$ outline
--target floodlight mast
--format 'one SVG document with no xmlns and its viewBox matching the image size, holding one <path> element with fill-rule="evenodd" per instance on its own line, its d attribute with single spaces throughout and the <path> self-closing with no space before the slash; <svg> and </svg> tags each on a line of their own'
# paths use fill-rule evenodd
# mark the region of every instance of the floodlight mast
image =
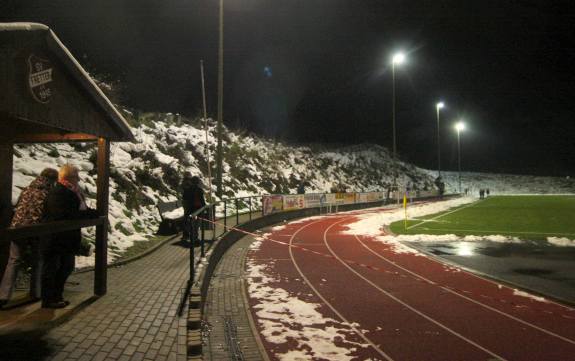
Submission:
<svg viewBox="0 0 575 361">
<path fill-rule="evenodd" d="M 395 68 L 396 64 L 401 65 L 405 61 L 405 57 L 404 53 L 400 52 L 393 55 L 392 60 L 392 121 L 393 143 L 393 155 L 394 161 L 396 158 L 396 127 L 395 116 L 396 112 L 395 107 Z"/>
<path fill-rule="evenodd" d="M 396 113 L 395 106 L 396 108 L 395 91 L 395 66 L 401 64 L 405 61 L 405 57 L 404 53 L 400 52 L 393 55 L 391 60 L 392 70 L 392 123 L 393 145 L 393 161 L 394 167 L 393 174 L 394 172 L 393 182 L 393 186 L 398 196 L 397 200 L 399 205 L 399 194 L 397 184 L 397 159 L 396 136 Z"/>
<path fill-rule="evenodd" d="M 220 0 L 219 7 L 219 38 L 218 61 L 218 93 L 217 126 L 217 142 L 216 165 L 217 169 L 216 182 L 217 188 L 216 193 L 221 199 L 223 192 L 223 161 L 222 138 L 223 128 L 222 124 L 223 120 L 223 48 L 224 12 L 224 0 Z"/>
<path fill-rule="evenodd" d="M 441 176 L 441 162 L 440 141 L 440 109 L 444 108 L 445 104 L 442 102 L 438 102 L 436 105 L 437 125 L 437 144 L 438 174 L 438 178 L 442 177 Z"/>
<path fill-rule="evenodd" d="M 458 173 L 459 193 L 461 194 L 462 191 L 461 186 L 461 157 L 460 136 L 460 132 L 464 130 L 465 126 L 463 122 L 461 121 L 460 121 L 454 125 L 457 132 L 458 155 Z"/>
</svg>

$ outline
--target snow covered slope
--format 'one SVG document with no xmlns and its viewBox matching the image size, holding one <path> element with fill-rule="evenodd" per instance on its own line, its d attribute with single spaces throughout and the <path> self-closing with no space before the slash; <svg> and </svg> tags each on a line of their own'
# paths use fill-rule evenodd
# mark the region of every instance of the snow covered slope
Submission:
<svg viewBox="0 0 575 361">
<path fill-rule="evenodd" d="M 397 172 L 399 184 L 409 184 L 420 189 L 432 189 L 435 172 L 421 169 L 402 162 L 394 163 L 387 149 L 376 145 L 364 145 L 328 149 L 318 145 L 293 147 L 284 144 L 226 130 L 223 137 L 224 159 L 224 195 L 228 197 L 274 193 L 294 193 L 301 180 L 307 182 L 306 192 L 324 192 L 339 184 L 349 191 L 366 191 L 384 189 L 393 182 L 393 174 Z M 207 164 L 205 156 L 205 133 L 198 120 L 192 120 L 171 114 L 133 114 L 125 110 L 125 116 L 132 125 L 137 142 L 114 144 L 111 149 L 110 218 L 111 227 L 109 260 L 115 259 L 136 241 L 145 241 L 156 232 L 160 217 L 155 205 L 160 200 L 174 200 L 179 193 L 178 187 L 185 172 L 204 177 L 207 172 Z M 96 151 L 93 144 L 43 144 L 17 146 L 15 151 L 13 201 L 15 203 L 21 190 L 45 167 L 57 167 L 70 162 L 80 167 L 83 187 L 91 204 L 95 206 L 96 175 L 95 170 Z M 571 180 L 540 177 L 505 176 L 465 173 L 463 177 L 463 188 L 489 187 L 493 193 L 560 193 L 573 192 L 574 186 Z M 215 123 L 209 122 L 208 140 L 212 161 L 215 150 Z M 445 176 L 448 184 L 448 190 L 456 191 L 457 174 L 447 172 Z M 78 266 L 93 264 L 93 259 L 80 257 Z M 93 239 L 93 229 L 86 230 L 88 238 Z"/>
</svg>

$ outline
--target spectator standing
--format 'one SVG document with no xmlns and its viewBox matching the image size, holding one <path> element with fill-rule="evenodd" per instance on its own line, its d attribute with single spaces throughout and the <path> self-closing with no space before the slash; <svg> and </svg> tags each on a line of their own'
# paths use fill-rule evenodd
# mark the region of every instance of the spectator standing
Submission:
<svg viewBox="0 0 575 361">
<path fill-rule="evenodd" d="M 488 187 L 486 190 L 486 196 L 489 197 L 490 193 L 490 191 Z"/>
<path fill-rule="evenodd" d="M 438 190 L 439 197 L 442 198 L 445 191 L 445 184 L 442 179 L 442 178 L 438 176 L 435 180 L 434 182 Z"/>
<path fill-rule="evenodd" d="M 63 298 L 64 284 L 75 267 L 75 256 L 78 252 L 81 244 L 81 229 L 66 231 L 52 234 L 49 240 L 44 253 L 44 262 L 42 282 L 42 308 L 63 308 L 70 303 Z M 60 168 L 58 176 L 58 182 L 48 195 L 45 210 L 45 221 L 52 221 L 75 220 L 97 217 L 97 212 L 87 207 L 85 200 L 79 186 L 79 171 L 75 166 L 67 164 Z"/>
<path fill-rule="evenodd" d="M 185 177 L 182 186 L 183 189 L 182 200 L 184 211 L 184 228 L 182 238 L 183 242 L 190 238 L 189 230 L 190 226 L 189 221 L 190 215 L 201 208 L 205 206 L 205 202 L 204 193 L 201 187 L 201 179 L 197 176 L 190 177 L 192 178 Z M 192 233 L 196 239 L 198 238 L 199 222 L 192 222 Z M 193 242 L 193 239 L 189 240 Z"/>
<path fill-rule="evenodd" d="M 305 194 L 305 184 L 303 180 L 299 183 L 297 190 L 297 194 Z"/>
<path fill-rule="evenodd" d="M 18 271 L 26 263 L 23 256 L 26 249 L 29 246 L 31 250 L 32 259 L 31 260 L 32 272 L 30 282 L 30 298 L 35 299 L 41 298 L 39 289 L 41 272 L 41 244 L 42 240 L 38 238 L 11 241 L 9 257 L 0 286 L 0 308 L 9 301 L 13 293 Z M 45 202 L 49 192 L 56 182 L 58 178 L 58 171 L 52 168 L 45 168 L 36 179 L 31 182 L 29 186 L 23 189 L 19 197 L 11 223 L 10 227 L 21 227 L 36 224 L 41 222 L 44 216 L 44 212 Z"/>
</svg>

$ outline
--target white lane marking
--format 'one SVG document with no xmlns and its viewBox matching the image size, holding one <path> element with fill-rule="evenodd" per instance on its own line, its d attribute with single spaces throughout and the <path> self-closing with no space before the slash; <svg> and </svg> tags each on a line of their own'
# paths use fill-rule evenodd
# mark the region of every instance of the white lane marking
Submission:
<svg viewBox="0 0 575 361">
<path fill-rule="evenodd" d="M 360 278 L 390 298 L 417 314 L 440 327 L 465 341 L 494 357 L 500 360 L 506 360 L 504 358 L 487 349 L 475 342 L 467 338 L 454 330 L 434 319 L 399 299 L 390 293 L 384 290 L 376 284 L 362 275 L 351 267 L 336 254 L 329 245 L 327 241 L 327 233 L 332 227 L 346 220 L 342 220 L 334 223 L 324 231 L 324 241 L 328 249 L 339 262 Z"/>
<path fill-rule="evenodd" d="M 338 311 L 335 308 L 332 304 L 323 297 L 317 289 L 313 286 L 309 280 L 303 273 L 297 263 L 293 255 L 293 247 L 291 247 L 292 241 L 296 234 L 303 230 L 305 228 L 313 224 L 321 222 L 323 220 L 319 220 L 314 222 L 306 224 L 300 228 L 295 232 L 290 240 L 289 247 L 288 247 L 291 259 L 296 269 L 301 276 L 308 285 L 319 298 L 341 319 L 348 324 L 348 326 L 362 338 L 366 342 L 374 348 L 381 356 L 390 361 L 395 361 L 390 356 L 373 343 L 370 339 L 365 336 L 363 332 L 354 327 L 350 321 L 346 318 Z"/>
<path fill-rule="evenodd" d="M 449 288 L 443 286 L 437 285 L 441 288 L 455 295 L 465 299 L 490 310 L 521 323 L 536 329 L 547 334 L 558 338 L 571 344 L 575 344 L 575 341 L 535 325 L 504 312 L 487 305 L 463 295 Z M 358 237 L 354 235 L 357 240 L 366 248 L 375 255 L 383 260 L 404 271 L 408 273 L 429 283 L 435 284 L 434 282 L 417 273 L 405 268 L 390 260 L 373 250 L 362 242 Z M 467 290 L 463 292 L 469 293 Z M 484 297 L 484 295 L 480 295 Z"/>
<path fill-rule="evenodd" d="M 417 227 L 424 224 L 443 217 L 447 215 L 452 214 L 454 213 L 478 204 L 482 202 L 483 201 L 476 201 L 478 202 L 473 202 L 465 206 L 456 209 L 450 212 L 444 213 L 433 218 L 429 219 L 426 220 L 420 223 L 407 227 L 407 230 Z"/>
</svg>

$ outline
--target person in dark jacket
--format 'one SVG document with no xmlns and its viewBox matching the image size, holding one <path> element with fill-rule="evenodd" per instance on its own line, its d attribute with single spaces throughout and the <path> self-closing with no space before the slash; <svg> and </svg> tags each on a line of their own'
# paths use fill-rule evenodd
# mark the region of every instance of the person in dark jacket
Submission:
<svg viewBox="0 0 575 361">
<path fill-rule="evenodd" d="M 75 267 L 75 255 L 78 251 L 81 243 L 81 229 L 77 229 L 68 231 L 52 234 L 45 250 L 44 257 L 44 264 L 42 284 L 42 307 L 49 308 L 62 308 L 70 304 L 63 297 L 64 286 L 67 279 Z M 77 167 L 70 165 L 63 165 L 59 171 L 58 182 L 48 195 L 46 200 L 45 217 L 45 222 L 69 220 L 76 220 L 97 217 L 97 212 L 87 207 L 85 200 L 79 186 L 79 173 Z"/>
<path fill-rule="evenodd" d="M 189 229 L 189 216 L 196 211 L 205 206 L 205 202 L 204 193 L 201 187 L 201 180 L 197 175 L 192 177 L 185 177 L 182 186 L 183 190 L 182 199 L 182 203 L 184 210 L 184 228 L 182 238 L 183 242 L 190 238 Z M 199 227 L 198 228 L 199 222 L 195 222 L 192 233 L 197 239 Z"/>
<path fill-rule="evenodd" d="M 23 189 L 19 197 L 11 223 L 10 227 L 21 227 L 36 224 L 42 221 L 44 214 L 45 201 L 50 190 L 56 182 L 58 177 L 58 171 L 52 168 L 45 168 L 38 177 L 31 182 L 29 186 Z M 33 258 L 31 261 L 32 271 L 30 283 L 30 297 L 37 300 L 40 296 L 39 289 L 40 267 L 40 244 L 41 240 L 37 238 L 29 239 L 11 241 L 9 257 L 0 286 L 0 307 L 7 303 L 12 295 L 17 276 L 18 271 L 26 263 L 23 256 L 25 250 L 29 245 Z"/>
<path fill-rule="evenodd" d="M 297 194 L 305 194 L 305 182 L 302 180 L 301 180 L 297 188 Z"/>
</svg>

